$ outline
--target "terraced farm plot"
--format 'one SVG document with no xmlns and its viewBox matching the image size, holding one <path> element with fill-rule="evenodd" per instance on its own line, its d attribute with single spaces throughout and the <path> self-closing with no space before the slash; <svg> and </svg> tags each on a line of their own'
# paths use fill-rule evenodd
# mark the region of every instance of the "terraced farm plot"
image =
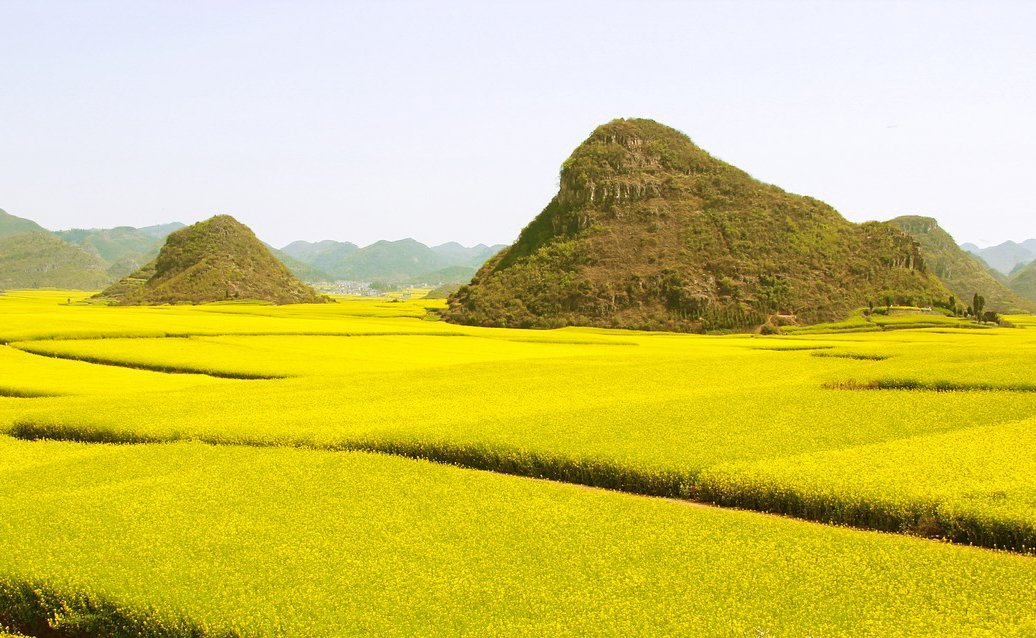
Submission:
<svg viewBox="0 0 1036 638">
<path fill-rule="evenodd" d="M 912 636 L 920 634 L 1023 635 L 1034 628 L 1030 596 L 1036 585 L 1036 559 L 866 532 L 497 475 L 377 455 L 178 444 L 118 447 L 0 440 L 0 475 L 10 488 L 0 493 L 0 601 L 26 627 L 60 610 L 58 626 L 68 633 L 83 627 L 97 635 L 144 629 L 148 635 L 187 633 L 302 636 L 381 635 L 659 635 L 848 635 Z"/>
</svg>

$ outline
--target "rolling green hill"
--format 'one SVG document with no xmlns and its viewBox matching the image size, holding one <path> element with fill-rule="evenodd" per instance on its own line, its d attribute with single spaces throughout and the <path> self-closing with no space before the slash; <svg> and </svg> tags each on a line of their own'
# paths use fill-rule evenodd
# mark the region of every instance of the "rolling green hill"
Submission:
<svg viewBox="0 0 1036 638">
<path fill-rule="evenodd" d="M 327 240 L 319 242 L 296 241 L 282 248 L 283 253 L 324 273 L 331 279 L 361 281 L 378 281 L 392 283 L 444 283 L 469 280 L 484 262 L 503 247 L 481 245 L 467 247 L 455 242 L 430 247 L 411 238 L 395 241 L 382 240 L 361 249 L 352 243 Z"/>
<path fill-rule="evenodd" d="M 0 210 L 0 237 L 4 237 L 31 232 L 49 232 L 34 221 L 12 215 L 1 209 Z"/>
<path fill-rule="evenodd" d="M 456 265 L 465 265 L 477 268 L 506 246 L 502 245 L 488 246 L 482 243 L 472 247 L 466 247 L 456 242 L 449 242 L 444 244 L 431 247 L 432 251 L 439 255 L 443 260 Z"/>
<path fill-rule="evenodd" d="M 108 265 L 98 257 L 47 232 L 43 231 L 9 235 L 0 238 L 0 289 L 37 288 L 47 287 L 86 290 L 98 290 L 113 281 L 107 270 Z"/>
<path fill-rule="evenodd" d="M 115 277 L 124 276 L 138 269 L 156 256 L 165 238 L 170 232 L 183 227 L 183 224 L 175 223 L 144 228 L 136 228 L 125 226 L 109 228 L 75 229 L 55 231 L 55 235 L 69 242 L 80 246 L 97 255 L 110 264 L 108 271 Z"/>
<path fill-rule="evenodd" d="M 329 240 L 325 240 L 317 242 L 295 241 L 285 246 L 280 249 L 283 253 L 328 275 L 333 279 L 344 278 L 339 276 L 339 269 L 346 258 L 360 248 L 353 243 Z"/>
<path fill-rule="evenodd" d="M 1009 285 L 1012 291 L 1026 299 L 1036 303 L 1036 260 L 1026 266 L 1016 271 L 1009 279 Z"/>
<path fill-rule="evenodd" d="M 333 279 L 326 273 L 311 265 L 269 245 L 264 243 L 269 252 L 279 261 L 287 267 L 290 272 L 304 282 L 318 282 L 329 281 Z"/>
<path fill-rule="evenodd" d="M 300 281 L 281 263 L 274 258 L 269 251 L 246 226 L 227 215 L 220 215 L 172 233 L 154 261 L 104 291 L 97 297 L 124 305 L 143 305 L 210 302 L 232 300 L 259 300 L 278 304 L 322 302 L 328 300 Z"/>
<path fill-rule="evenodd" d="M 985 297 L 987 309 L 995 311 L 1011 313 L 1036 311 L 1036 302 L 1023 298 L 1003 284 L 987 266 L 958 246 L 952 237 L 940 227 L 935 219 L 919 216 L 900 216 L 889 222 L 910 235 L 920 244 L 925 260 L 929 268 L 963 304 L 967 305 L 976 293 Z"/>
<path fill-rule="evenodd" d="M 793 314 L 806 323 L 839 319 L 868 302 L 889 299 L 897 303 L 929 303 L 950 294 L 926 268 L 918 246 L 896 227 L 883 223 L 851 224 L 830 206 L 812 198 L 789 194 L 709 155 L 680 132 L 650 120 L 619 120 L 600 126 L 562 165 L 559 193 L 522 232 L 516 243 L 488 261 L 470 284 L 451 297 L 447 319 L 460 323 L 495 326 L 550 327 L 572 325 L 693 331 L 751 329 L 767 322 L 770 314 Z"/>
</svg>

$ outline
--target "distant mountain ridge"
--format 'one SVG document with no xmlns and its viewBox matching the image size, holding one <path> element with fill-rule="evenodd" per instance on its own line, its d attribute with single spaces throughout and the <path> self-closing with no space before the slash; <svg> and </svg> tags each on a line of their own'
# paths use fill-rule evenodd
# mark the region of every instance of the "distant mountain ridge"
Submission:
<svg viewBox="0 0 1036 638">
<path fill-rule="evenodd" d="M 453 242 L 430 247 L 411 238 L 393 241 L 382 240 L 361 248 L 352 243 L 327 240 L 319 242 L 295 241 L 283 247 L 282 252 L 325 273 L 332 279 L 359 281 L 379 281 L 399 283 L 423 283 L 436 284 L 468 281 L 484 262 L 502 249 L 503 245 L 487 246 L 483 243 L 469 248 Z"/>
<path fill-rule="evenodd" d="M 1036 239 L 1029 239 L 1022 242 L 1007 241 L 997 245 L 985 248 L 980 248 L 972 243 L 963 243 L 961 248 L 981 258 L 986 264 L 1005 275 L 1009 275 L 1021 266 L 1027 265 L 1036 259 Z"/>
<path fill-rule="evenodd" d="M 0 263 L 6 264 L 3 288 L 36 287 L 38 282 L 45 280 L 48 287 L 98 289 L 138 270 L 156 257 L 167 235 L 186 226 L 178 222 L 141 227 L 84 228 L 50 231 L 31 220 L 15 216 L 0 210 L 0 238 L 39 232 L 57 239 L 60 243 L 44 242 L 38 238 L 27 244 L 41 249 L 40 257 L 31 264 L 22 252 L 12 255 L 18 243 L 5 243 L 0 250 Z M 271 253 L 299 278 L 310 283 L 343 280 L 394 283 L 456 283 L 468 281 L 483 262 L 501 249 L 504 245 L 466 247 L 454 242 L 429 247 L 412 239 L 381 241 L 362 248 L 353 243 L 330 240 L 315 242 L 295 241 L 279 250 L 267 245 Z M 76 275 L 70 264 L 77 264 L 89 273 L 84 276 Z M 43 271 L 52 273 L 44 278 L 38 276 Z M 95 258 L 85 260 L 83 253 Z M 107 274 L 98 276 L 99 269 Z"/>
</svg>

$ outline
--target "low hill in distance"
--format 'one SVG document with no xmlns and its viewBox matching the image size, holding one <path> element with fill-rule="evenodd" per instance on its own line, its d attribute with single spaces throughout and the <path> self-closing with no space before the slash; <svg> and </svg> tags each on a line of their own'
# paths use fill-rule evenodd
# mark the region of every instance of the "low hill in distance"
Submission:
<svg viewBox="0 0 1036 638">
<path fill-rule="evenodd" d="M 431 247 L 410 238 L 394 241 L 382 240 L 361 248 L 352 243 L 327 240 L 319 242 L 297 241 L 282 247 L 283 253 L 326 274 L 329 280 L 374 281 L 399 284 L 418 283 L 435 284 L 470 280 L 480 266 L 503 247 L 481 245 L 466 247 L 454 242 Z"/>
<path fill-rule="evenodd" d="M 148 305 L 246 300 L 264 301 L 277 304 L 326 302 L 328 298 L 320 295 L 293 275 L 255 236 L 251 230 L 230 216 L 219 215 L 171 233 L 155 260 L 98 295 L 99 299 L 122 305 Z"/>
<path fill-rule="evenodd" d="M 280 249 L 283 253 L 328 275 L 332 278 L 337 278 L 337 272 L 342 262 L 351 254 L 360 249 L 357 245 L 349 242 L 342 242 L 331 240 L 325 240 L 317 242 L 295 241 L 285 246 Z"/>
<path fill-rule="evenodd" d="M 275 258 L 287 267 L 290 272 L 304 282 L 325 282 L 333 279 L 326 273 L 313 266 L 269 245 L 264 243 L 264 245 Z"/>
<path fill-rule="evenodd" d="M 1020 296 L 1009 288 L 979 259 L 960 248 L 950 235 L 933 218 L 920 216 L 900 216 L 888 222 L 910 235 L 919 243 L 928 268 L 938 277 L 963 305 L 969 305 L 976 293 L 986 298 L 986 309 L 1003 313 L 1024 313 L 1036 311 L 1036 303 Z"/>
<path fill-rule="evenodd" d="M 102 288 L 154 258 L 165 235 L 183 225 L 176 223 L 140 228 L 122 227 L 107 229 L 76 229 L 50 232 L 31 220 L 14 216 L 0 210 L 0 238 L 23 238 L 0 243 L 0 262 L 4 267 L 1 287 L 26 288 L 46 287 L 93 290 Z"/>
<path fill-rule="evenodd" d="M 987 264 L 1004 275 L 1010 275 L 1018 268 L 1026 265 L 1036 259 L 1036 239 L 1030 239 L 1020 243 L 1012 241 L 1004 242 L 998 245 L 985 248 L 980 248 L 974 244 L 966 243 L 960 247 L 980 258 Z"/>
<path fill-rule="evenodd" d="M 49 232 L 34 221 L 12 215 L 1 209 L 0 210 L 0 237 L 6 237 L 25 233 L 36 232 Z"/>
<path fill-rule="evenodd" d="M 457 283 L 446 283 L 448 284 L 443 284 L 429 291 L 424 298 L 429 299 L 447 299 L 458 291 L 465 284 Z"/>
<path fill-rule="evenodd" d="M 68 243 L 45 231 L 37 231 L 0 237 L 0 289 L 43 288 L 57 288 L 83 290 L 98 290 L 111 282 L 112 278 L 107 271 L 108 265 L 98 257 L 77 246 Z"/>
<path fill-rule="evenodd" d="M 1008 284 L 1012 291 L 1026 299 L 1036 303 L 1036 259 L 1027 265 L 1018 269 L 1010 278 Z"/>
<path fill-rule="evenodd" d="M 789 194 L 707 154 L 683 134 L 649 119 L 616 120 L 598 128 L 562 165 L 559 193 L 521 233 L 516 243 L 485 263 L 472 282 L 450 298 L 447 320 L 465 324 L 544 328 L 571 325 L 690 331 L 749 330 L 769 322 L 774 315 L 796 315 L 800 323 L 839 320 L 867 302 L 924 305 L 948 298 L 950 293 L 927 268 L 917 244 L 902 231 L 886 223 L 851 224 L 829 205 L 812 198 Z"/>
<path fill-rule="evenodd" d="M 154 258 L 168 234 L 184 226 L 179 223 L 139 228 L 125 226 L 110 228 L 75 229 L 55 231 L 55 235 L 66 241 L 80 246 L 97 255 L 110 264 L 109 273 L 114 277 L 122 277 L 136 270 Z"/>
</svg>

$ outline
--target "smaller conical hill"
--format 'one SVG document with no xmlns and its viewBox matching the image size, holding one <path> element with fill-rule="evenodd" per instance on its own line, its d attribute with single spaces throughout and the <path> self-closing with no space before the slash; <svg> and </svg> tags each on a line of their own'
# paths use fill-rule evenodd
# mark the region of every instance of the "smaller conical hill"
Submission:
<svg viewBox="0 0 1036 638">
<path fill-rule="evenodd" d="M 920 216 L 900 216 L 889 222 L 914 238 L 920 246 L 927 266 L 964 305 L 968 304 L 976 293 L 985 297 L 987 309 L 1005 313 L 1030 312 L 1036 310 L 1036 303 L 1021 296 L 1004 285 L 990 269 L 976 258 L 959 247 L 952 237 L 933 218 Z"/>
<path fill-rule="evenodd" d="M 278 304 L 323 302 L 328 300 L 302 282 L 274 257 L 249 228 L 228 215 L 219 215 L 170 234 L 156 259 L 101 293 L 98 297 L 123 305 L 150 305 L 188 303 L 192 304 L 233 300 L 255 300 Z"/>
</svg>

